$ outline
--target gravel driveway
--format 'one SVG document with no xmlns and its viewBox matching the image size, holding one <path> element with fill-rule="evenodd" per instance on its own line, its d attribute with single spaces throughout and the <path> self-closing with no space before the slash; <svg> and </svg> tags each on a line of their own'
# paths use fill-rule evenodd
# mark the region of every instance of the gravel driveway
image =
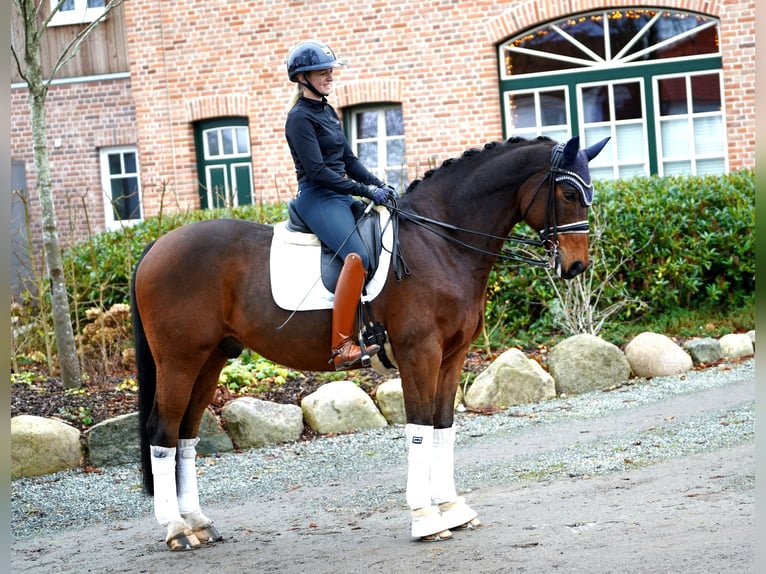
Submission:
<svg viewBox="0 0 766 574">
<path fill-rule="evenodd" d="M 451 541 L 426 543 L 411 541 L 404 495 L 406 454 L 402 426 L 199 460 L 202 507 L 225 537 L 224 542 L 189 553 L 170 553 L 163 544 L 164 531 L 153 520 L 151 502 L 140 493 L 141 478 L 137 465 L 109 468 L 95 474 L 77 471 L 11 481 L 12 572 L 121 572 L 162 573 L 180 570 L 197 573 L 270 572 L 299 573 L 524 572 L 608 573 L 701 572 L 729 573 L 754 572 L 755 532 L 754 360 L 679 375 L 640 381 L 606 392 L 596 392 L 511 409 L 491 416 L 460 414 L 457 421 L 456 483 L 485 524 L 476 530 L 456 533 Z"/>
</svg>

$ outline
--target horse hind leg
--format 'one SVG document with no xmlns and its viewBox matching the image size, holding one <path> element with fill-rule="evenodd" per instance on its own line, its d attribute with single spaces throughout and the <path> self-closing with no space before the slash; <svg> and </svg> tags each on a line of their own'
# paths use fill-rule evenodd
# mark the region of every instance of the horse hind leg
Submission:
<svg viewBox="0 0 766 574">
<path fill-rule="evenodd" d="M 223 537 L 213 525 L 213 521 L 204 514 L 200 507 L 196 465 L 196 447 L 200 440 L 197 436 L 202 417 L 205 410 L 213 398 L 220 374 L 229 353 L 219 347 L 209 358 L 201 370 L 195 382 L 186 415 L 181 422 L 177 456 L 177 496 L 180 515 L 200 543 L 210 543 L 223 540 Z"/>
</svg>

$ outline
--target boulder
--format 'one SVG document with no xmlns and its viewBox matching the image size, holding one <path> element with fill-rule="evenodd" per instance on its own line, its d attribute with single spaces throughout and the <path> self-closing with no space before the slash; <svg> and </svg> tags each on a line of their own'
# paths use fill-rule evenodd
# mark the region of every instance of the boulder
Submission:
<svg viewBox="0 0 766 574">
<path fill-rule="evenodd" d="M 683 373 L 693 368 L 693 362 L 691 356 L 667 336 L 651 332 L 643 332 L 632 339 L 625 347 L 625 355 L 634 374 L 639 377 L 649 378 Z"/>
<path fill-rule="evenodd" d="M 748 333 L 733 333 L 722 336 L 719 340 L 723 357 L 730 359 L 752 355 L 754 352 L 753 340 Z"/>
<path fill-rule="evenodd" d="M 401 378 L 394 378 L 383 382 L 377 388 L 375 394 L 375 402 L 379 410 L 390 424 L 406 424 L 406 415 Z M 459 409 L 463 400 L 463 395 L 462 388 L 458 386 L 455 398 L 455 409 Z"/>
<path fill-rule="evenodd" d="M 82 462 L 83 456 L 79 430 L 61 421 L 30 415 L 21 415 L 11 418 L 11 477 L 38 476 L 78 467 Z"/>
<path fill-rule="evenodd" d="M 617 346 L 591 334 L 578 334 L 563 340 L 551 349 L 547 362 L 548 368 L 555 381 L 557 393 L 576 394 L 596 390 L 601 390 L 623 384 L 629 380 L 631 373 L 631 367 L 623 352 Z"/>
<path fill-rule="evenodd" d="M 140 444 L 138 412 L 123 415 L 109 419 L 95 425 L 85 433 L 87 441 L 90 463 L 95 466 L 108 466 L 140 462 Z"/>
<path fill-rule="evenodd" d="M 389 424 L 406 424 L 406 414 L 403 396 L 402 383 L 400 378 L 394 378 L 383 382 L 377 387 L 375 395 L 375 401 L 380 411 Z"/>
<path fill-rule="evenodd" d="M 224 430 L 214 414 L 208 406 L 203 414 L 198 434 L 200 441 L 196 448 L 196 452 L 200 455 L 212 455 L 217 453 L 233 451 L 234 447 L 232 440 Z"/>
<path fill-rule="evenodd" d="M 695 365 L 712 363 L 722 358 L 723 355 L 720 342 L 716 339 L 711 337 L 703 337 L 689 340 L 684 343 L 683 347 L 690 355 Z"/>
<path fill-rule="evenodd" d="M 242 397 L 227 404 L 221 411 L 221 421 L 232 441 L 239 448 L 251 448 L 268 446 L 298 440 L 303 432 L 303 419 L 301 408 L 296 405 L 279 404 L 250 397 Z"/>
<path fill-rule="evenodd" d="M 371 397 L 351 381 L 343 380 L 324 384 L 315 391 L 302 399 L 301 406 L 304 418 L 311 428 L 322 434 L 341 432 L 348 432 L 364 429 L 382 428 L 388 424 L 385 418 L 376 407 Z"/>
<path fill-rule="evenodd" d="M 519 349 L 509 349 L 491 363 L 489 367 L 477 376 L 465 394 L 465 404 L 469 409 L 480 410 L 491 408 L 507 408 L 514 405 L 537 402 L 555 397 L 555 380 L 536 361 L 530 360 Z"/>
</svg>

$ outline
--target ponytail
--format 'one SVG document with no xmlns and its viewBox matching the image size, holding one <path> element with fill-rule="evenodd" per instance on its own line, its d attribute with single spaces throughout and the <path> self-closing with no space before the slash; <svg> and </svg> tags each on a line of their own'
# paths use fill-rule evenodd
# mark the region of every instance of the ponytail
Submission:
<svg viewBox="0 0 766 574">
<path fill-rule="evenodd" d="M 299 99 L 303 94 L 304 87 L 300 83 L 296 83 L 296 89 L 293 94 L 290 100 L 289 104 L 288 109 L 290 109 L 297 103 Z"/>
</svg>

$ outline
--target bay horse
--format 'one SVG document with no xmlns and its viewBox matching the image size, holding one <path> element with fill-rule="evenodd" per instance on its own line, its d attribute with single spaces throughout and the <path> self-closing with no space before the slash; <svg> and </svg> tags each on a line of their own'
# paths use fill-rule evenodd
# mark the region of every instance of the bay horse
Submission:
<svg viewBox="0 0 766 574">
<path fill-rule="evenodd" d="M 607 139 L 581 150 L 577 136 L 562 144 L 546 138 L 528 139 L 514 138 L 469 151 L 426 173 L 389 207 L 398 222 L 398 252 L 408 271 L 402 278 L 391 269 L 381 293 L 369 303 L 375 318 L 385 324 L 401 377 L 407 422 L 405 429 L 408 445 L 406 499 L 411 512 L 412 536 L 418 539 L 439 539 L 451 536 L 451 530 L 480 524 L 476 514 L 456 492 L 454 480 L 454 399 L 468 348 L 482 330 L 488 276 L 511 230 L 522 220 L 539 233 L 546 261 L 564 280 L 576 276 L 588 267 L 588 210 L 594 195 L 587 163 L 601 151 Z M 331 310 L 287 311 L 275 305 L 271 294 L 269 256 L 274 227 L 244 220 L 216 219 L 188 224 L 165 234 L 149 245 L 136 265 L 130 290 L 139 387 L 139 418 L 145 491 L 154 497 L 155 518 L 166 528 L 166 543 L 171 550 L 192 549 L 223 538 L 200 509 L 195 466 L 197 435 L 202 416 L 213 397 L 224 363 L 247 347 L 269 360 L 302 371 L 330 371 Z"/>
</svg>

